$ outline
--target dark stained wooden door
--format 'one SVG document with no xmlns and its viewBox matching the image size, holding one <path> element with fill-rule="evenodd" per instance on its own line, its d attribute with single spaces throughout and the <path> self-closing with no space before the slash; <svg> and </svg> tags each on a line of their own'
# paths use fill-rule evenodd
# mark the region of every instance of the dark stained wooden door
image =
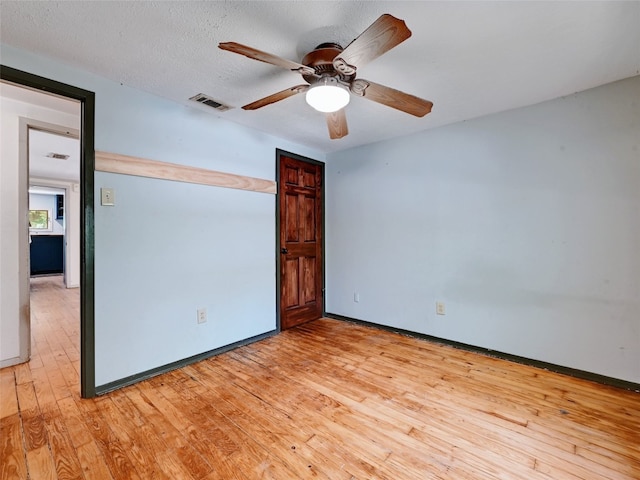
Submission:
<svg viewBox="0 0 640 480">
<path fill-rule="evenodd" d="M 322 187 L 324 171 L 324 164 L 292 157 L 280 152 L 279 159 L 280 258 L 280 309 L 281 329 L 286 329 L 321 317 L 323 312 L 323 263 L 322 250 L 323 228 L 323 204 Z"/>
</svg>

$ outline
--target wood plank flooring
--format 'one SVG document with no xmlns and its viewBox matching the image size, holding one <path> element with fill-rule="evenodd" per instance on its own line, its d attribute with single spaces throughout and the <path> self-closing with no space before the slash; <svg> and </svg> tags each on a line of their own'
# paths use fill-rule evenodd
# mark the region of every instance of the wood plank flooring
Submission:
<svg viewBox="0 0 640 480">
<path fill-rule="evenodd" d="M 327 319 L 321 320 L 95 399 L 79 399 L 79 349 L 78 290 L 64 290 L 59 276 L 32 280 L 33 358 L 29 363 L 0 370 L 0 479 L 245 479 L 503 479 L 640 479 L 640 394 L 604 386 L 383 331 Z"/>
</svg>

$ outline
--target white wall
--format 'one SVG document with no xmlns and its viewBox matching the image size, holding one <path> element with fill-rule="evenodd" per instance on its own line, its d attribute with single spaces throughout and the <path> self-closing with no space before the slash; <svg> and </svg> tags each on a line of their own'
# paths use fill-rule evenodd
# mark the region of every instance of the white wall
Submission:
<svg viewBox="0 0 640 480">
<path fill-rule="evenodd" d="M 28 332 L 28 313 L 19 307 L 25 300 L 24 295 L 28 293 L 28 285 L 20 285 L 19 271 L 29 268 L 27 264 L 20 264 L 18 252 L 21 247 L 28 253 L 27 217 L 19 217 L 18 203 L 22 201 L 25 209 L 27 204 L 27 192 L 28 172 L 26 166 L 19 164 L 20 117 L 64 126 L 68 128 L 78 128 L 78 116 L 68 114 L 31 104 L 0 97 L 0 211 L 1 215 L 0 230 L 0 366 L 6 366 L 28 360 L 29 339 L 20 333 Z M 24 182 L 24 199 L 19 198 L 19 186 Z M 3 63 L 5 62 L 3 49 Z"/>
<path fill-rule="evenodd" d="M 275 329 L 275 197 L 271 195 L 103 173 L 96 173 L 96 198 L 101 187 L 115 188 L 115 207 L 95 206 L 96 346 L 96 382 L 98 386 Z M 93 75 L 7 46 L 2 46 L 3 64 L 96 92 L 95 149 L 275 180 L 275 149 L 280 148 L 323 161 L 321 153 L 225 121 L 215 115 L 182 106 Z M 196 324 L 196 310 L 199 306 L 208 308 L 209 322 L 201 325 Z"/>
<path fill-rule="evenodd" d="M 560 99 L 327 156 L 327 200 L 327 311 L 333 313 L 640 383 L 640 76 Z M 435 301 L 446 303 L 446 316 L 435 316 Z M 360 293 L 360 303 L 354 303 L 354 292 Z"/>
</svg>

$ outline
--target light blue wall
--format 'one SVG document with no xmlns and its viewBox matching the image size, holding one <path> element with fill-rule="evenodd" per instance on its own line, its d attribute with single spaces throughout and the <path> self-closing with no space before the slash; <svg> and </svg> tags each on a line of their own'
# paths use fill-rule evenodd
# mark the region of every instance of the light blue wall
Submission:
<svg viewBox="0 0 640 480">
<path fill-rule="evenodd" d="M 96 173 L 96 184 L 115 188 L 116 205 L 112 207 L 96 207 L 96 314 L 96 346 L 98 358 L 108 358 L 110 362 L 99 362 L 96 367 L 97 378 L 118 379 L 130 374 L 133 364 L 138 371 L 143 371 L 276 329 L 275 304 L 275 196 L 266 194 L 102 173 Z M 207 308 L 208 323 L 197 324 L 197 308 Z"/>
<path fill-rule="evenodd" d="M 327 312 L 333 313 L 640 383 L 640 76 L 560 99 L 359 148 L 328 155 L 326 171 Z M 446 316 L 435 315 L 435 301 L 446 302 Z M 354 302 L 354 292 L 360 293 L 360 302 Z"/>
<path fill-rule="evenodd" d="M 275 195 L 265 194 L 103 173 L 96 173 L 96 199 L 102 186 L 115 188 L 116 205 L 112 207 L 95 206 L 95 279 L 96 382 L 99 386 L 271 330 L 276 329 L 275 300 Z M 95 147 L 99 150 L 275 180 L 275 149 L 279 148 L 322 161 L 325 154 L 229 122 L 207 113 L 164 100 L 60 63 L 3 45 L 2 64 L 95 92 L 96 96 L 96 124 Z M 196 323 L 196 309 L 207 307 L 209 321 L 201 326 Z"/>
</svg>

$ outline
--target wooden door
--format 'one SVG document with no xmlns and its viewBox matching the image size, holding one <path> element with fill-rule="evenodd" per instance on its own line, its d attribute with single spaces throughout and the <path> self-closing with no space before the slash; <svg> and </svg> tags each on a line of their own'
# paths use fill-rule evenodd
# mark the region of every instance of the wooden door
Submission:
<svg viewBox="0 0 640 480">
<path fill-rule="evenodd" d="M 280 250 L 280 311 L 281 329 L 286 329 L 321 317 L 323 312 L 323 251 L 322 247 L 323 231 L 323 188 L 324 164 L 281 152 L 279 152 L 279 205 L 280 221 L 279 228 Z"/>
</svg>

